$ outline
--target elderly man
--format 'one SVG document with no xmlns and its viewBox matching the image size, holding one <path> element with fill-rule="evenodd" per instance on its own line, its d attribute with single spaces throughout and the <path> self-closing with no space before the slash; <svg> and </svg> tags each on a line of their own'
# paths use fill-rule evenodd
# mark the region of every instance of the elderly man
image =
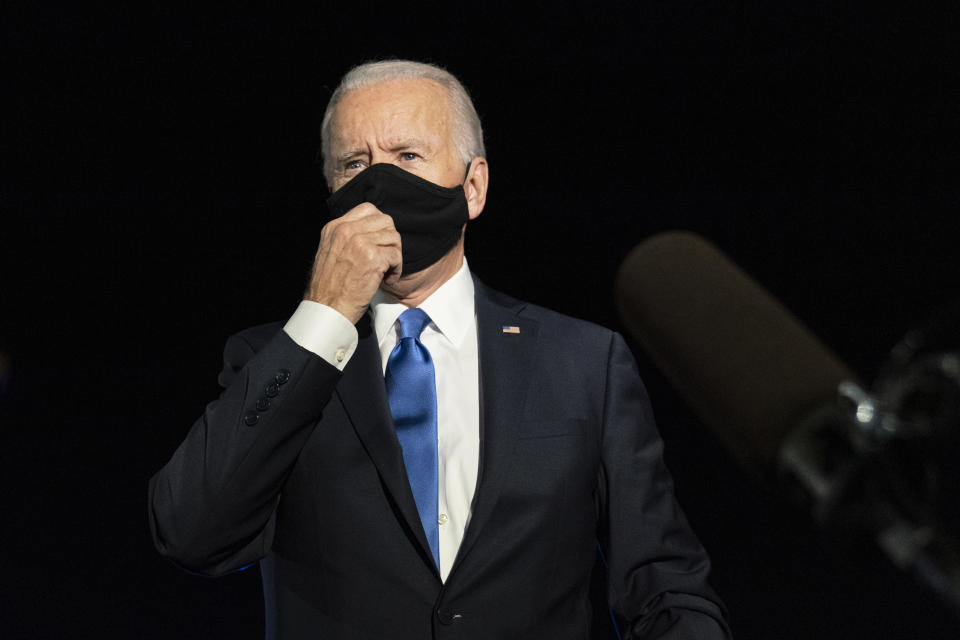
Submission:
<svg viewBox="0 0 960 640">
<path fill-rule="evenodd" d="M 591 617 L 589 584 L 598 542 L 607 560 L 609 603 L 626 638 L 727 638 L 721 605 L 706 583 L 710 564 L 675 501 L 650 408 L 630 352 L 617 334 L 493 292 L 472 276 L 464 258 L 463 229 L 483 211 L 489 179 L 479 120 L 466 92 L 455 78 L 440 68 L 405 60 L 365 64 L 348 72 L 332 97 L 323 121 L 323 155 L 334 217 L 323 229 L 305 298 L 286 324 L 262 325 L 233 336 L 226 344 L 221 396 L 209 405 L 167 465 L 150 481 L 151 527 L 159 551 L 190 571 L 218 576 L 260 560 L 267 610 L 267 637 L 284 639 L 589 638 Z"/>
</svg>

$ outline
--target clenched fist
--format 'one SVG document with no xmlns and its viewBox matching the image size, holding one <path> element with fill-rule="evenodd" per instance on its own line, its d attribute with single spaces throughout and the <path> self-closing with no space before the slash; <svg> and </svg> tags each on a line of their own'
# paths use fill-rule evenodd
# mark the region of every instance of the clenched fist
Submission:
<svg viewBox="0 0 960 640">
<path fill-rule="evenodd" d="M 401 239 L 391 218 L 369 203 L 363 203 L 324 225 L 312 270 L 311 279 L 305 294 L 305 298 L 328 306 L 338 311 L 354 324 L 361 318 L 372 297 L 383 281 L 390 285 L 396 283 L 402 273 Z"/>
</svg>

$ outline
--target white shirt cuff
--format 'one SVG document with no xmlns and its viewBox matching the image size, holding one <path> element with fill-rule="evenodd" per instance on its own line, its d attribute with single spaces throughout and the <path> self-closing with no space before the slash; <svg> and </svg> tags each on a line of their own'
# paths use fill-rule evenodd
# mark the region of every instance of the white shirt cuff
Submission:
<svg viewBox="0 0 960 640">
<path fill-rule="evenodd" d="M 333 308 L 313 301 L 303 300 L 284 327 L 284 331 L 300 346 L 314 353 L 342 371 L 358 346 L 358 334 L 356 329 L 347 318 Z"/>
</svg>

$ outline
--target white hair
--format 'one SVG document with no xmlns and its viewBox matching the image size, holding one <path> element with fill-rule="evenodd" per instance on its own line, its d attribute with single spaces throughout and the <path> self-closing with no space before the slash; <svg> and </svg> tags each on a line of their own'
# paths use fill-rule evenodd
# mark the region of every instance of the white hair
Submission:
<svg viewBox="0 0 960 640">
<path fill-rule="evenodd" d="M 458 154 L 466 166 L 475 158 L 485 156 L 481 123 L 473 104 L 466 90 L 456 77 L 441 67 L 431 64 L 407 60 L 385 60 L 361 64 L 348 71 L 334 91 L 326 108 L 321 125 L 321 148 L 325 179 L 331 185 L 334 169 L 331 154 L 334 114 L 337 106 L 348 91 L 396 79 L 429 79 L 439 84 L 447 90 L 453 117 L 453 141 Z"/>
</svg>

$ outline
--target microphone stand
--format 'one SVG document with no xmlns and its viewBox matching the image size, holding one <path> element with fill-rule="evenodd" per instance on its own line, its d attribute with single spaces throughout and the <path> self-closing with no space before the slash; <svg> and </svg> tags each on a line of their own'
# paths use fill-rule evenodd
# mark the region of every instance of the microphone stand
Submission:
<svg viewBox="0 0 960 640">
<path fill-rule="evenodd" d="M 776 464 L 780 485 L 808 508 L 823 528 L 839 535 L 866 534 L 873 538 L 888 558 L 960 616 L 960 350 L 930 349 L 932 340 L 918 338 L 925 334 L 914 332 L 895 348 L 891 362 L 870 393 L 850 380 L 838 385 L 836 402 L 816 409 L 799 422 L 782 443 Z"/>
</svg>

